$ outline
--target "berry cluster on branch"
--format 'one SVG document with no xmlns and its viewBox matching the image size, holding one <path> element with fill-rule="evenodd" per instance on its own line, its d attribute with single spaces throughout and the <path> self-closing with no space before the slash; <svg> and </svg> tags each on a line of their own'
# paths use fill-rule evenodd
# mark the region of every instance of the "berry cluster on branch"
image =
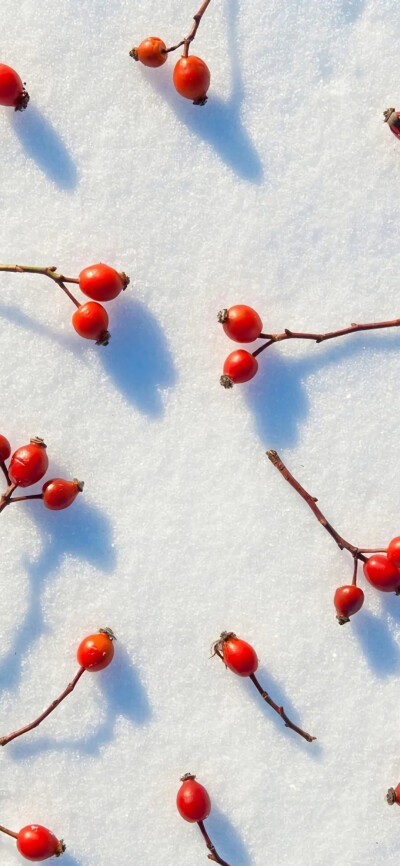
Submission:
<svg viewBox="0 0 400 866">
<path fill-rule="evenodd" d="M 7 483 L 7 488 L 0 498 L 0 513 L 12 503 L 29 500 L 42 500 L 45 507 L 51 510 L 62 510 L 72 505 L 78 494 L 83 490 L 84 482 L 76 479 L 70 481 L 60 478 L 51 478 L 43 485 L 41 493 L 22 496 L 13 496 L 14 491 L 19 487 L 24 488 L 29 487 L 41 480 L 47 471 L 49 463 L 45 443 L 40 437 L 34 437 L 30 439 L 30 443 L 19 448 L 12 454 L 8 469 L 6 463 L 11 454 L 11 445 L 4 435 L 0 435 L 0 468 L 3 473 Z"/>
</svg>

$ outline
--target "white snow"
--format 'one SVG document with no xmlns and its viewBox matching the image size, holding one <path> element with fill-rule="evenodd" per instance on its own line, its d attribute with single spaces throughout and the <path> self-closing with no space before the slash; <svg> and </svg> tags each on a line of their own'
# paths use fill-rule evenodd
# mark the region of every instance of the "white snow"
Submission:
<svg viewBox="0 0 400 866">
<path fill-rule="evenodd" d="M 129 291 L 109 305 L 112 341 L 106 349 L 81 341 L 69 324 L 73 306 L 47 278 L 0 273 L 2 433 L 17 447 L 36 434 L 47 440 L 51 474 L 85 479 L 85 491 L 69 512 L 49 513 L 38 502 L 7 508 L 1 516 L 2 550 L 0 625 L 0 735 L 30 721 L 65 688 L 77 670 L 76 649 L 84 635 L 110 625 L 118 636 L 115 661 L 106 672 L 83 676 L 74 693 L 35 731 L 1 751 L 0 823 L 17 830 L 31 821 L 46 825 L 68 843 L 63 866 L 202 866 L 208 854 L 197 828 L 181 821 L 174 804 L 180 776 L 190 770 L 207 787 L 214 807 L 206 826 L 221 856 L 234 866 L 384 866 L 397 855 L 400 811 L 385 804 L 386 789 L 400 780 L 400 742 L 397 693 L 400 670 L 400 601 L 367 588 L 365 606 L 350 625 L 338 628 L 332 601 L 336 586 L 351 581 L 352 565 L 264 456 L 266 448 L 276 448 L 339 531 L 356 545 L 381 546 L 399 533 L 400 334 L 393 331 L 350 337 L 322 345 L 288 342 L 266 351 L 254 382 L 225 392 L 218 384 L 225 356 L 235 348 L 215 320 L 219 308 L 245 302 L 260 311 L 266 330 L 326 330 L 398 316 L 400 144 L 381 121 L 384 108 L 400 105 L 399 9 L 390 0 L 252 0 L 211 0 L 191 50 L 209 63 L 212 79 L 208 104 L 200 109 L 179 98 L 172 88 L 173 55 L 160 70 L 146 70 L 128 56 L 132 46 L 153 33 L 173 44 L 188 32 L 197 1 L 71 0 L 67 3 L 2 0 L 2 61 L 17 69 L 32 96 L 26 113 L 0 109 L 2 262 L 56 266 L 70 277 L 101 260 L 131 275 Z M 260 661 L 260 681 L 318 741 L 310 746 L 284 727 L 251 687 L 209 657 L 211 643 L 227 628 L 255 645 Z M 22 862 L 11 839 L 1 836 L 1 861 L 9 866 Z"/>
</svg>

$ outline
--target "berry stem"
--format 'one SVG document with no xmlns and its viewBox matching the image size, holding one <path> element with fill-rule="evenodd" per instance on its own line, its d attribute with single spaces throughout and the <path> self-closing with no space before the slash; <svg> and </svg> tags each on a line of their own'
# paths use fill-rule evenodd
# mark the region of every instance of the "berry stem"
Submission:
<svg viewBox="0 0 400 866">
<path fill-rule="evenodd" d="M 274 343 L 290 339 L 301 339 L 314 341 L 319 343 L 342 336 L 358 332 L 370 330 L 382 329 L 400 326 L 400 319 L 393 319 L 395 320 L 381 322 L 362 324 L 352 323 L 350 327 L 335 331 L 324 333 L 318 333 L 296 332 L 286 329 L 280 334 L 260 334 L 260 337 L 266 339 L 266 342 L 252 353 L 254 358 Z"/>
<path fill-rule="evenodd" d="M 34 494 L 23 496 L 10 498 L 7 503 L 8 505 L 12 503 L 21 501 L 32 500 L 43 499 L 43 493 L 39 494 Z"/>
<path fill-rule="evenodd" d="M 18 834 L 0 825 L 0 831 L 12 837 L 17 839 L 18 838 Z"/>
<path fill-rule="evenodd" d="M 8 504 L 9 505 L 12 493 L 19 486 L 15 483 L 10 483 L 7 489 L 0 499 L 0 514 Z"/>
<path fill-rule="evenodd" d="M 316 504 L 318 500 L 309 494 L 292 475 L 284 464 L 275 450 L 270 450 L 266 452 L 269 459 L 285 479 L 305 501 L 316 517 L 319 522 L 331 536 L 341 550 L 347 549 L 356 560 L 361 560 L 366 563 L 367 557 L 363 554 L 366 552 L 378 552 L 356 547 L 344 539 L 327 520 Z"/>
<path fill-rule="evenodd" d="M 220 858 L 214 846 L 209 837 L 204 825 L 203 821 L 197 822 L 206 844 L 211 853 L 210 853 L 207 858 L 217 863 L 221 866 L 229 866 L 229 864 L 225 861 Z"/>
<path fill-rule="evenodd" d="M 79 280 L 76 278 L 69 278 L 57 273 L 56 271 L 56 267 L 40 267 L 0 264 L 0 271 L 19 273 L 28 273 L 45 275 L 54 281 L 78 308 L 80 305 L 77 300 L 67 288 L 64 284 L 65 282 L 79 284 Z"/>
<path fill-rule="evenodd" d="M 356 586 L 357 582 L 357 578 L 358 562 L 359 561 L 357 556 L 355 554 L 354 559 L 354 568 L 353 572 L 352 585 Z"/>
<path fill-rule="evenodd" d="M 70 694 L 85 671 L 85 667 L 81 666 L 76 675 L 59 697 L 51 703 L 49 707 L 36 719 L 31 723 L 5 737 L 0 738 L 0 746 L 5 746 L 14 739 L 24 734 L 38 726 L 50 713 L 54 711 L 59 704 Z"/>
<path fill-rule="evenodd" d="M 268 693 L 264 690 L 253 672 L 249 677 L 262 697 L 275 712 L 280 715 L 285 724 L 285 726 L 295 731 L 308 742 L 314 741 L 317 737 L 312 736 L 290 721 L 282 706 L 278 706 L 271 698 Z"/>
<path fill-rule="evenodd" d="M 1 469 L 4 475 L 8 486 L 12 483 L 11 482 L 6 465 L 4 461 L 3 460 L 0 464 Z"/>
<path fill-rule="evenodd" d="M 164 53 L 169 53 L 174 51 L 183 45 L 184 46 L 183 55 L 185 57 L 187 57 L 189 53 L 189 47 L 191 43 L 195 37 L 202 18 L 211 0 L 204 0 L 204 1 L 198 11 L 193 17 L 194 19 L 194 23 L 187 37 L 186 37 L 178 43 L 165 50 Z"/>
</svg>

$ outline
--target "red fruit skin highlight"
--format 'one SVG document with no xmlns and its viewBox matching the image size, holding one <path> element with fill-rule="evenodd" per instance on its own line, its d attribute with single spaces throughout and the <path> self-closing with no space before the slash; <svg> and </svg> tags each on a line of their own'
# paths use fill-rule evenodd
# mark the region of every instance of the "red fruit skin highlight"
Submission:
<svg viewBox="0 0 400 866">
<path fill-rule="evenodd" d="M 254 673 L 258 667 L 258 658 L 256 653 L 252 646 L 242 639 L 232 636 L 225 640 L 222 647 L 223 658 L 224 662 L 229 669 L 241 677 L 247 677 Z"/>
<path fill-rule="evenodd" d="M 384 554 L 373 554 L 364 564 L 363 568 L 364 574 L 369 583 L 377 589 L 383 592 L 397 592 L 400 588 L 400 572 Z"/>
<path fill-rule="evenodd" d="M 46 445 L 32 441 L 29 445 L 23 446 L 15 451 L 11 458 L 9 469 L 9 474 L 11 481 L 21 487 L 27 487 L 39 481 L 44 475 L 48 467 L 48 459 L 46 451 Z"/>
<path fill-rule="evenodd" d="M 211 802 L 208 793 L 204 787 L 194 779 L 196 778 L 188 774 L 188 778 L 184 778 L 181 786 L 178 792 L 176 802 L 178 810 L 182 818 L 190 823 L 196 823 L 200 821 L 204 821 L 209 815 L 211 808 Z"/>
</svg>

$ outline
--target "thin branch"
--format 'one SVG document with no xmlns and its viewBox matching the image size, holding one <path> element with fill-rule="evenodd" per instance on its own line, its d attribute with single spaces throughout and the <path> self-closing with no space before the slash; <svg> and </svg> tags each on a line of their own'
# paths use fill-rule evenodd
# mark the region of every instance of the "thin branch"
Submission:
<svg viewBox="0 0 400 866">
<path fill-rule="evenodd" d="M 344 539 L 334 528 L 328 521 L 316 504 L 317 499 L 309 494 L 300 484 L 289 471 L 275 450 L 270 450 L 266 452 L 269 459 L 285 479 L 305 501 L 316 517 L 319 522 L 331 536 L 341 550 L 347 549 L 354 558 L 367 562 L 367 558 L 362 551 L 366 549 L 359 548 Z"/>
<path fill-rule="evenodd" d="M 352 323 L 350 327 L 331 332 L 321 333 L 296 332 L 286 329 L 280 334 L 260 334 L 260 337 L 268 341 L 252 353 L 254 358 L 274 343 L 281 342 L 290 339 L 297 339 L 310 340 L 319 343 L 342 336 L 359 332 L 396 327 L 400 327 L 400 319 L 393 319 L 395 320 L 374 323 L 360 324 Z"/>
<path fill-rule="evenodd" d="M 283 707 L 276 704 L 270 697 L 268 693 L 264 690 L 254 674 L 251 674 L 249 678 L 253 683 L 262 697 L 275 712 L 281 717 L 284 722 L 285 726 L 293 730 L 301 736 L 308 742 L 314 741 L 317 737 L 312 736 L 299 727 L 292 723 L 286 714 Z"/>
<path fill-rule="evenodd" d="M 8 505 L 17 502 L 29 500 L 34 500 L 43 499 L 43 493 L 39 494 L 34 494 L 23 496 L 10 498 L 7 503 Z"/>
<path fill-rule="evenodd" d="M 18 834 L 0 825 L 0 832 L 2 832 L 12 837 L 17 839 L 18 838 Z"/>
<path fill-rule="evenodd" d="M 18 486 L 16 483 L 10 483 L 7 489 L 4 494 L 0 498 L 0 514 L 10 503 L 11 496 L 13 492 Z"/>
<path fill-rule="evenodd" d="M 188 36 L 176 44 L 165 50 L 163 53 L 168 53 L 172 52 L 176 50 L 183 45 L 184 47 L 183 56 L 188 56 L 189 51 L 189 47 L 191 43 L 195 37 L 202 18 L 211 0 L 204 0 L 204 1 L 197 13 L 193 16 L 194 20 L 194 23 L 192 27 Z"/>
<path fill-rule="evenodd" d="M 218 854 L 215 847 L 211 841 L 206 830 L 205 829 L 203 821 L 197 822 L 199 827 L 207 846 L 211 853 L 208 855 L 208 859 L 219 864 L 222 866 L 230 866 L 227 862 L 221 859 Z"/>
<path fill-rule="evenodd" d="M 11 482 L 6 465 L 4 461 L 3 461 L 1 462 L 0 463 L 0 467 L 4 475 L 8 486 L 12 483 Z"/>
<path fill-rule="evenodd" d="M 54 711 L 59 704 L 70 694 L 85 671 L 85 667 L 80 667 L 75 677 L 57 699 L 53 701 L 46 711 L 41 714 L 38 718 L 31 723 L 5 737 L 0 738 L 0 746 L 4 746 L 13 740 L 38 726 L 50 713 Z"/>
<path fill-rule="evenodd" d="M 81 305 L 63 283 L 70 283 L 79 284 L 79 279 L 66 277 L 56 272 L 56 267 L 40 267 L 0 264 L 0 272 L 26 273 L 29 274 L 38 274 L 46 276 L 53 280 L 72 301 L 78 308 Z"/>
</svg>

